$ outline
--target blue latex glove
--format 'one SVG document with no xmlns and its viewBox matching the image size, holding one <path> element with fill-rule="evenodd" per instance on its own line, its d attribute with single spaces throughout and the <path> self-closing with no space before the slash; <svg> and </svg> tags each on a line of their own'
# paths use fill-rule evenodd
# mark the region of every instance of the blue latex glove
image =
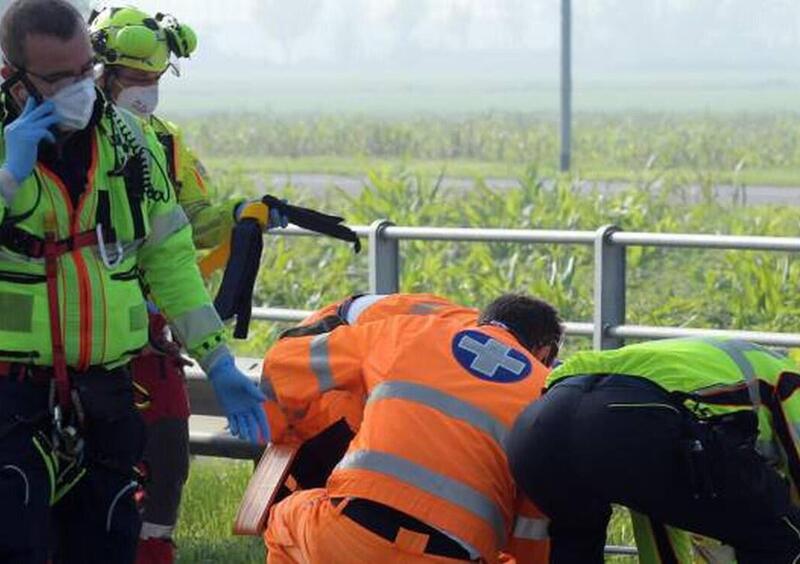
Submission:
<svg viewBox="0 0 800 564">
<path fill-rule="evenodd" d="M 19 185 L 31 174 L 38 156 L 38 144 L 44 139 L 52 143 L 55 143 L 55 135 L 48 129 L 60 121 L 55 112 L 55 105 L 48 99 L 38 106 L 33 97 L 29 96 L 21 115 L 3 129 L 6 149 L 6 160 L 3 166 L 12 176 Z"/>
<path fill-rule="evenodd" d="M 270 442 L 270 432 L 267 420 L 262 405 L 266 398 L 255 382 L 252 381 L 236 367 L 232 355 L 226 354 L 213 364 L 208 373 L 208 377 L 212 384 L 217 398 L 227 417 L 231 434 L 256 444 Z"/>
</svg>

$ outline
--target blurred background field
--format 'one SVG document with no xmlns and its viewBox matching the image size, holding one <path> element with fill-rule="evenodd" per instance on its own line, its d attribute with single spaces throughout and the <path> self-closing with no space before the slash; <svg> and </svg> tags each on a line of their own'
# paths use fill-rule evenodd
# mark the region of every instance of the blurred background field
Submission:
<svg viewBox="0 0 800 564">
<path fill-rule="evenodd" d="M 259 173 L 327 173 L 360 175 L 371 169 L 404 165 L 412 171 L 433 177 L 444 171 L 448 176 L 487 177 L 519 177 L 532 165 L 543 175 L 553 176 L 558 154 L 557 120 L 552 114 L 485 112 L 461 115 L 422 115 L 400 118 L 359 115 L 323 114 L 293 115 L 252 113 L 222 114 L 188 117 L 181 122 L 192 145 L 202 154 L 211 168 L 222 171 L 237 170 Z M 682 175 L 685 183 L 698 183 L 707 175 L 712 182 L 752 185 L 800 186 L 800 115 L 793 113 L 652 113 L 631 112 L 623 114 L 580 114 L 575 118 L 574 173 L 582 178 L 596 180 L 636 180 L 644 173 Z"/>
</svg>

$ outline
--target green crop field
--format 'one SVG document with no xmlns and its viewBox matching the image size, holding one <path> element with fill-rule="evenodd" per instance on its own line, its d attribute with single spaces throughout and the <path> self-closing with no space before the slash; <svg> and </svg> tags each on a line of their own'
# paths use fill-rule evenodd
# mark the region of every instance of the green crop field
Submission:
<svg viewBox="0 0 800 564">
<path fill-rule="evenodd" d="M 184 120 L 188 138 L 207 163 L 221 198 L 255 194 L 266 188 L 294 202 L 343 215 L 354 225 L 386 217 L 401 225 L 467 226 L 591 230 L 610 222 L 630 231 L 679 232 L 796 236 L 800 230 L 800 208 L 722 203 L 715 198 L 715 185 L 731 183 L 742 187 L 751 184 L 800 185 L 800 114 L 673 114 L 581 115 L 576 119 L 575 175 L 555 175 L 551 167 L 557 156 L 556 121 L 547 115 L 498 113 L 445 117 L 296 116 L 262 114 L 212 115 Z M 800 323 L 799 260 L 790 253 L 747 252 L 634 248 L 628 249 L 628 322 L 635 324 L 796 331 Z M 578 246 L 403 242 L 401 286 L 403 291 L 433 291 L 468 304 L 483 305 L 500 292 L 516 289 L 540 295 L 558 306 L 568 321 L 588 321 L 592 312 L 592 249 Z M 312 309 L 368 286 L 366 254 L 355 256 L 346 244 L 302 238 L 268 237 L 255 301 L 259 305 Z M 251 468 L 248 464 L 202 459 L 193 465 L 178 535 L 181 562 L 260 562 L 264 556 L 261 540 L 230 537 L 230 524 Z M 293 186 L 270 186 L 269 173 L 322 172 L 368 176 L 368 185 L 356 195 L 333 189 L 313 195 Z M 502 176 L 520 178 L 520 188 L 495 192 L 479 181 L 473 191 L 449 192 L 436 182 L 441 174 L 478 178 Z M 255 322 L 249 340 L 236 346 L 238 354 L 261 356 L 282 326 Z M 630 183 L 621 194 L 577 193 L 576 184 L 581 178 L 616 178 Z M 633 536 L 624 513 L 618 512 L 608 541 L 630 545 Z M 570 338 L 565 353 L 589 346 L 586 339 Z M 689 188 L 700 186 L 700 202 L 687 197 Z"/>
<path fill-rule="evenodd" d="M 213 169 L 247 171 L 258 174 L 312 172 L 316 173 L 363 174 L 366 170 L 400 166 L 432 177 L 443 171 L 449 176 L 520 177 L 532 164 L 541 175 L 553 175 L 559 152 L 558 123 L 551 114 L 484 113 L 475 115 L 395 118 L 361 116 L 246 114 L 215 114 L 182 121 L 188 139 Z M 800 185 L 800 113 L 681 114 L 640 113 L 636 114 L 578 114 L 574 127 L 574 172 L 585 179 L 632 180 L 664 174 L 679 175 L 683 182 L 703 183 L 709 180 L 720 183 L 756 185 Z"/>
<path fill-rule="evenodd" d="M 414 64 L 411 70 L 385 69 L 377 66 L 359 70 L 270 70 L 251 67 L 215 73 L 204 72 L 187 65 L 186 75 L 179 78 L 167 77 L 161 109 L 184 117 L 226 111 L 268 112 L 281 114 L 314 113 L 406 117 L 417 114 L 438 115 L 460 115 L 490 110 L 500 112 L 557 112 L 559 108 L 558 69 L 554 60 L 550 72 L 536 71 L 524 64 L 515 69 L 497 68 L 491 62 L 453 70 Z M 577 67 L 574 72 L 574 107 L 577 112 L 616 112 L 622 114 L 633 112 L 767 112 L 800 111 L 800 77 L 794 69 L 760 69 L 754 72 L 705 69 L 677 72 L 634 70 L 601 71 Z"/>
</svg>

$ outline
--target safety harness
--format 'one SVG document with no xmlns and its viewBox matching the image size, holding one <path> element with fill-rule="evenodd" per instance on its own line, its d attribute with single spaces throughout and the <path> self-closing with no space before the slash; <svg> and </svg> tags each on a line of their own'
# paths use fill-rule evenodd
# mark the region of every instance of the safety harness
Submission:
<svg viewBox="0 0 800 564">
<path fill-rule="evenodd" d="M 112 224 L 111 202 L 108 190 L 98 188 L 95 227 L 59 240 L 55 212 L 45 213 L 43 238 L 30 233 L 18 226 L 32 215 L 40 203 L 43 189 L 38 173 L 34 170 L 33 175 L 39 190 L 35 204 L 24 214 L 6 217 L 0 225 L 0 247 L 33 260 L 44 262 L 45 275 L 41 281 L 46 283 L 52 350 L 52 367 L 0 361 L 0 376 L 28 380 L 37 383 L 50 385 L 49 412 L 43 412 L 28 419 L 17 418 L 0 429 L 0 437 L 19 425 L 31 425 L 34 429 L 32 441 L 43 460 L 51 485 L 50 505 L 54 505 L 76 485 L 86 473 L 84 441 L 82 434 L 85 418 L 81 398 L 70 377 L 62 331 L 58 290 L 59 258 L 94 246 L 106 268 L 115 269 L 123 262 L 125 251 Z M 112 104 L 106 104 L 104 111 L 111 124 L 110 138 L 115 152 L 115 167 L 108 175 L 123 178 L 133 229 L 132 247 L 136 248 L 145 238 L 146 230 L 142 203 L 145 197 L 168 199 L 169 193 L 160 193 L 153 188 L 150 177 L 151 160 L 143 130 L 132 115 L 119 111 Z M 92 462 L 126 474 L 132 470 L 90 452 Z M 53 423 L 48 432 L 40 425 L 49 419 Z"/>
<path fill-rule="evenodd" d="M 32 259 L 44 260 L 53 360 L 53 379 L 56 392 L 54 406 L 59 408 L 54 417 L 58 418 L 66 415 L 70 408 L 70 386 L 60 316 L 60 306 L 58 296 L 58 261 L 62 256 L 90 247 L 96 247 L 101 259 L 108 269 L 117 268 L 124 258 L 123 248 L 111 223 L 111 212 L 110 197 L 107 190 L 100 189 L 97 193 L 96 228 L 75 234 L 63 239 L 57 239 L 57 227 L 54 212 L 48 213 L 45 218 L 45 237 L 41 238 L 26 231 L 17 226 L 23 218 L 16 218 L 0 225 L 0 245 L 16 253 Z M 129 155 L 108 174 L 122 177 L 124 181 L 134 228 L 134 240 L 140 240 L 145 238 L 145 226 L 141 202 L 147 189 L 150 185 L 149 162 L 142 144 L 146 142 L 141 128 L 132 116 L 119 112 L 108 103 L 104 111 L 119 134 L 115 141 L 124 145 Z"/>
<path fill-rule="evenodd" d="M 95 246 L 104 265 L 111 270 L 118 267 L 124 258 L 124 250 L 113 227 L 109 191 L 100 188 L 97 192 L 96 225 L 94 229 L 76 233 L 64 239 L 58 239 L 55 212 L 47 212 L 44 221 L 44 238 L 34 235 L 18 226 L 33 213 L 33 209 L 22 215 L 8 218 L 0 224 L 0 245 L 10 251 L 34 260 L 43 260 L 44 264 L 52 349 L 52 368 L 24 365 L 23 373 L 35 381 L 50 381 L 49 415 L 53 424 L 51 436 L 47 437 L 40 431 L 33 440 L 44 459 L 54 485 L 58 484 L 59 493 L 50 501 L 54 502 L 68 491 L 86 473 L 83 464 L 83 441 L 80 430 L 84 425 L 84 415 L 78 392 L 72 388 L 61 325 L 58 280 L 59 259 L 65 255 Z M 110 103 L 104 109 L 114 131 L 110 137 L 115 149 L 116 163 L 109 175 L 123 177 L 133 228 L 134 242 L 145 239 L 145 224 L 141 202 L 147 194 L 155 192 L 150 181 L 150 164 L 143 131 L 133 117 L 116 110 Z M 0 371 L 9 377 L 19 372 L 12 363 L 0 363 Z M 37 173 L 33 171 L 41 193 L 42 188 Z"/>
</svg>

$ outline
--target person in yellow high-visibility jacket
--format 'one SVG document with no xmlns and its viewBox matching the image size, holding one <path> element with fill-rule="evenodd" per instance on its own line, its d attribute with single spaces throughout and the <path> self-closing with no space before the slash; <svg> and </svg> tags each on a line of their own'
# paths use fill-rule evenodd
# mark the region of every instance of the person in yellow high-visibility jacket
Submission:
<svg viewBox="0 0 800 564">
<path fill-rule="evenodd" d="M 551 563 L 601 563 L 612 502 L 638 511 L 634 524 L 642 563 L 691 562 L 690 538 L 676 527 L 718 540 L 731 547 L 739 564 L 794 563 L 800 559 L 800 507 L 796 504 L 800 472 L 800 442 L 797 435 L 800 409 L 800 371 L 794 362 L 772 350 L 742 340 L 704 337 L 643 342 L 614 350 L 578 352 L 548 376 L 546 393 L 518 417 L 509 437 L 509 462 L 517 483 L 550 519 Z M 722 552 L 721 547 L 701 542 L 698 553 Z"/>
<path fill-rule="evenodd" d="M 140 459 L 145 435 L 135 406 L 128 361 L 148 344 L 147 307 L 140 280 L 145 281 L 154 302 L 169 321 L 181 342 L 207 373 L 234 433 L 254 441 L 269 440 L 260 389 L 235 367 L 220 320 L 205 289 L 197 267 L 190 226 L 166 174 L 164 152 L 152 128 L 106 100 L 95 88 L 95 60 L 87 28 L 80 14 L 67 0 L 16 0 L 8 6 L 0 23 L 0 45 L 4 54 L 1 107 L 4 127 L 0 147 L 0 415 L 0 559 L 4 562 L 133 562 L 141 523 L 134 499 L 133 465 Z"/>
<path fill-rule="evenodd" d="M 98 82 L 107 97 L 117 105 L 137 115 L 153 128 L 166 154 L 166 172 L 175 188 L 178 201 L 192 225 L 193 240 L 197 248 L 206 249 L 219 245 L 228 237 L 244 202 L 239 198 L 213 204 L 209 196 L 213 192 L 205 168 L 195 153 L 188 147 L 178 126 L 154 114 L 158 104 L 160 79 L 171 66 L 170 57 L 187 57 L 196 49 L 197 39 L 191 28 L 172 17 L 159 14 L 154 17 L 133 7 L 108 7 L 93 14 L 89 22 L 93 46 L 98 57 L 105 65 Z M 145 450 L 146 492 L 143 503 L 144 515 L 138 558 L 139 563 L 168 563 L 174 560 L 173 534 L 177 521 L 182 490 L 189 470 L 188 433 L 189 406 L 179 348 L 167 340 L 168 331 L 163 315 L 152 309 L 150 316 L 151 348 L 133 361 L 133 377 L 140 395 L 138 403 L 147 424 L 148 437 Z M 273 212 L 271 225 L 286 222 Z"/>
</svg>

